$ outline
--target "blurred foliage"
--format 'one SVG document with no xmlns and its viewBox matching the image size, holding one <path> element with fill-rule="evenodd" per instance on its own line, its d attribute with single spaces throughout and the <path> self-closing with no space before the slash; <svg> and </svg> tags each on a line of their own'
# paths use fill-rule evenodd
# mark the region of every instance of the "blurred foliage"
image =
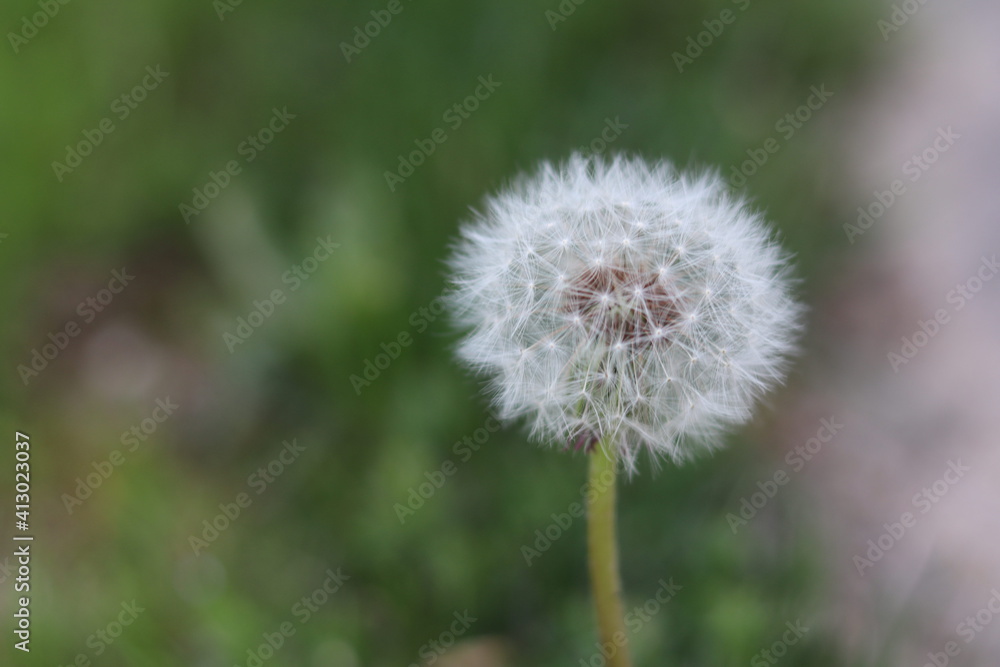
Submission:
<svg viewBox="0 0 1000 667">
<path fill-rule="evenodd" d="M 133 599 L 146 610 L 94 664 L 149 666 L 247 664 L 247 651 L 291 619 L 293 606 L 340 566 L 351 579 L 265 665 L 407 665 L 465 609 L 478 619 L 462 639 L 499 645 L 516 665 L 576 665 L 595 651 L 580 520 L 527 568 L 520 549 L 579 497 L 584 458 L 528 446 L 516 427 L 497 432 L 464 463 L 452 446 L 485 424 L 488 414 L 477 384 L 451 362 L 452 335 L 444 319 L 421 316 L 443 289 L 442 258 L 466 210 L 518 171 L 591 144 L 610 117 L 628 125 L 610 148 L 728 170 L 775 132 L 775 122 L 804 102 L 814 84 L 844 95 L 864 75 L 877 7 L 859 0 L 814 3 L 652 2 L 584 2 L 553 29 L 545 16 L 558 2 L 409 2 L 348 64 L 341 46 L 386 3 L 241 3 L 220 17 L 210 0 L 66 3 L 27 43 L 1 57 L 0 265 L 5 366 L 3 426 L 33 436 L 35 546 L 33 664 L 70 664 L 79 652 L 95 657 L 86 639 Z M 794 492 L 781 493 L 752 525 L 733 536 L 725 517 L 780 461 L 765 423 L 734 437 L 726 452 L 683 468 L 644 472 L 624 488 L 621 509 L 622 559 L 629 605 L 643 604 L 670 577 L 684 589 L 633 638 L 638 665 L 745 665 L 798 617 L 818 621 L 783 662 L 803 666 L 864 663 L 844 657 L 819 621 L 824 583 L 815 560 L 823 545 L 797 511 Z M 839 184 L 829 105 L 785 143 L 746 185 L 798 257 L 807 301 L 821 282 L 840 227 L 831 220 Z M 17 370 L 79 311 L 122 266 L 137 278 L 25 387 Z M 383 174 L 445 122 L 442 115 L 490 74 L 502 85 L 392 193 Z M 181 407 L 70 515 L 63 500 L 166 395 Z M 244 160 L 238 146 L 285 106 L 296 118 L 187 225 L 177 209 L 231 160 Z M 248 489 L 253 503 L 196 558 L 188 540 L 226 504 Z M 277 287 L 288 299 L 231 354 L 222 337 Z M 116 128 L 60 183 L 51 165 L 107 116 Z M 450 458 L 458 471 L 403 524 L 393 508 Z M 257 497 L 246 481 L 293 437 L 307 449 Z M 681 74 L 672 57 L 726 8 L 737 17 Z M 170 74 L 125 119 L 115 118 L 110 105 L 157 65 Z M 320 236 L 341 245 L 294 293 L 281 275 L 312 253 Z M 358 392 L 351 381 L 404 331 L 413 338 L 376 380 Z M 15 0 L 0 11 L 5 31 L 17 31 L 39 5 Z"/>
</svg>

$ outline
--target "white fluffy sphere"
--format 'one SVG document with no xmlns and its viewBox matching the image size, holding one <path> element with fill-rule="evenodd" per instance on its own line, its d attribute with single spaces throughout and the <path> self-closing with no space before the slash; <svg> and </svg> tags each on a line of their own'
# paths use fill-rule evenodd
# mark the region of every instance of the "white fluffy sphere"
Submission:
<svg viewBox="0 0 1000 667">
<path fill-rule="evenodd" d="M 548 164 L 486 201 L 485 210 L 465 227 L 451 260 L 452 286 L 449 301 L 458 323 L 469 332 L 458 349 L 461 359 L 487 377 L 501 418 L 527 417 L 533 439 L 590 448 L 596 441 L 615 448 L 631 470 L 641 449 L 682 461 L 699 449 L 716 446 L 724 428 L 747 421 L 757 398 L 781 380 L 800 329 L 801 308 L 792 297 L 786 258 L 762 219 L 715 174 L 685 175 L 663 162 L 653 165 L 635 158 L 588 159 L 575 155 L 561 165 Z"/>
</svg>

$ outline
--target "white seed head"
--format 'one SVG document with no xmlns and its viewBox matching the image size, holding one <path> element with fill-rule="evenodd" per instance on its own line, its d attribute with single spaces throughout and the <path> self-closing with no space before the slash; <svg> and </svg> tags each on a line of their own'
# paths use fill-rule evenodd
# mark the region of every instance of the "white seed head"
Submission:
<svg viewBox="0 0 1000 667">
<path fill-rule="evenodd" d="M 636 158 L 586 159 L 576 154 L 561 165 L 544 164 L 536 174 L 516 180 L 508 190 L 487 199 L 484 210 L 465 226 L 450 262 L 453 286 L 448 300 L 459 325 L 469 332 L 458 347 L 461 359 L 488 379 L 501 418 L 527 417 L 533 439 L 589 447 L 598 440 L 616 448 L 631 471 L 642 449 L 680 461 L 717 444 L 725 427 L 748 421 L 755 401 L 782 379 L 800 329 L 801 309 L 791 295 L 787 260 L 759 213 L 731 193 L 717 174 L 683 175 L 664 162 L 652 165 Z"/>
</svg>

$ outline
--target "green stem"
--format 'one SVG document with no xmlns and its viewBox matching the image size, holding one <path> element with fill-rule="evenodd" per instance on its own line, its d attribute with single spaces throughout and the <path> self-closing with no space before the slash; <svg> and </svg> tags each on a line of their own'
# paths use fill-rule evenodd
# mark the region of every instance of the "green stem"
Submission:
<svg viewBox="0 0 1000 667">
<path fill-rule="evenodd" d="M 596 609 L 601 644 L 613 650 L 614 654 L 608 661 L 609 667 L 631 667 L 625 628 L 618 560 L 615 513 L 616 497 L 616 452 L 614 446 L 599 443 L 590 454 L 589 479 L 589 489 L 587 494 L 589 567 L 593 596 Z"/>
</svg>

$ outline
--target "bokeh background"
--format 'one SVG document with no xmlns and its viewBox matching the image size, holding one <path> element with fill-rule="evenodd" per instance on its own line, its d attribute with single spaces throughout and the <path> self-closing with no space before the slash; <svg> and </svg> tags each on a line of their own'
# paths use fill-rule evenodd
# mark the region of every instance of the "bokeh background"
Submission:
<svg viewBox="0 0 1000 667">
<path fill-rule="evenodd" d="M 0 303 L 3 358 L 3 540 L 13 544 L 13 432 L 27 432 L 32 442 L 32 652 L 13 650 L 13 545 L 0 550 L 4 664 L 408 666 L 600 665 L 586 579 L 583 521 L 576 520 L 548 543 L 538 537 L 580 497 L 585 458 L 529 445 L 516 425 L 494 432 L 478 384 L 451 361 L 455 334 L 437 310 L 449 241 L 469 209 L 519 171 L 572 152 L 630 153 L 720 169 L 764 208 L 797 260 L 802 298 L 811 306 L 809 333 L 791 379 L 719 453 L 681 468 L 649 465 L 621 491 L 622 572 L 629 606 L 642 605 L 670 580 L 683 588 L 630 638 L 638 665 L 922 665 L 955 641 L 951 664 L 995 665 L 1000 635 L 987 605 L 1000 581 L 997 527 L 998 284 L 987 280 L 960 311 L 948 299 L 999 247 L 995 187 L 1000 170 L 998 8 L 987 0 L 938 3 L 699 1 L 387 2 L 68 1 L 11 0 L 0 12 Z M 912 498 L 959 460 L 970 470 L 923 514 Z M 856 562 L 906 510 L 918 520 L 868 568 Z M 447 138 L 400 183 L 385 177 L 439 127 Z M 950 317 L 904 364 L 890 361 L 939 308 Z M 786 457 L 819 433 L 825 418 L 842 426 L 796 471 Z M 851 226 L 897 178 L 905 190 L 859 234 Z M 959 136 L 911 181 L 912 161 L 951 125 Z M 732 519 L 779 470 L 790 476 L 744 524 Z M 204 527 L 243 492 L 252 501 L 214 537 Z M 304 619 L 301 604 L 339 570 L 348 578 Z M 238 328 L 276 289 L 285 297 L 258 326 Z M 259 149 L 246 144 L 284 110 L 293 117 Z M 80 328 L 50 359 L 31 359 L 71 324 Z M 461 113 L 448 111 L 475 93 L 482 77 L 500 84 Z M 285 622 L 296 630 L 272 655 L 260 648 Z M 455 613 L 476 618 L 442 654 L 432 642 L 449 644 Z M 120 293 L 105 292 L 116 271 L 135 276 Z M 143 609 L 119 634 L 122 604 Z M 161 422 L 151 421 L 160 400 L 177 404 Z M 67 171 L 68 150 L 96 143 Z M 961 632 L 963 620 L 979 613 L 978 631 Z M 786 643 L 788 622 L 809 630 Z M 316 256 L 318 238 L 338 247 Z M 523 549 L 545 547 L 527 564 Z M 218 177 L 235 160 L 239 174 Z"/>
</svg>

